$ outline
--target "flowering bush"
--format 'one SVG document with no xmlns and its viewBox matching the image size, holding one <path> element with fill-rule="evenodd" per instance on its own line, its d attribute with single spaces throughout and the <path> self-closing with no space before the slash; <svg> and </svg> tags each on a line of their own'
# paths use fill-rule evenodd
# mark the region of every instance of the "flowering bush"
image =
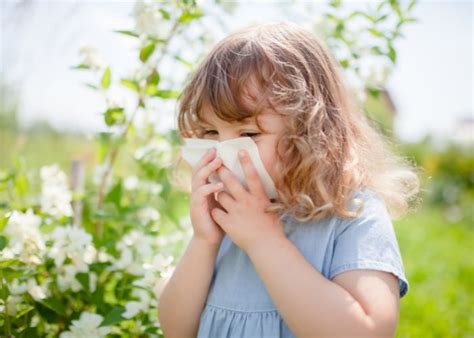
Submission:
<svg viewBox="0 0 474 338">
<path fill-rule="evenodd" d="M 157 300 L 164 285 L 171 275 L 184 243 L 191 237 L 192 229 L 188 216 L 188 192 L 176 188 L 173 173 L 179 139 L 175 131 L 159 133 L 150 116 L 154 102 L 175 99 L 180 92 L 166 84 L 158 68 L 174 36 L 179 35 L 184 39 L 185 27 L 203 15 L 195 1 L 175 1 L 165 2 L 137 2 L 133 12 L 136 23 L 134 30 L 120 30 L 116 32 L 136 39 L 139 45 L 138 52 L 139 66 L 129 75 L 118 79 L 97 48 L 89 45 L 80 48 L 81 62 L 72 68 L 91 71 L 95 82 L 86 85 L 104 95 L 106 106 L 103 115 L 108 131 L 97 134 L 97 162 L 92 173 L 83 180 L 84 171 L 80 163 L 76 162 L 69 177 L 57 164 L 43 166 L 38 172 L 26 170 L 26 164 L 19 160 L 9 171 L 0 173 L 0 336 L 43 337 L 163 336 L 158 319 Z M 115 82 L 133 93 L 136 100 L 131 109 L 125 97 L 113 92 Z M 333 13 L 326 18 L 336 21 L 334 36 L 343 39 L 344 35 L 338 18 Z M 176 55 L 176 60 L 189 71 L 190 62 Z M 396 3 L 390 0 L 390 7 L 400 9 Z M 340 64 L 349 66 L 349 58 Z M 374 19 L 376 23 L 384 20 L 384 17 Z M 339 2 L 332 2 L 334 8 L 339 7 Z"/>
</svg>

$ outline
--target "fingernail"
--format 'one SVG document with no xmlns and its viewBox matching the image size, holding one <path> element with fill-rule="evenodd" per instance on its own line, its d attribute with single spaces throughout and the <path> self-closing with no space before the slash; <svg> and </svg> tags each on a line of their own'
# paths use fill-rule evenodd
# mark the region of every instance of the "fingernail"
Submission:
<svg viewBox="0 0 474 338">
<path fill-rule="evenodd" d="M 239 153 L 239 154 L 241 158 L 245 158 L 246 154 L 244 150 L 240 150 Z"/>
</svg>

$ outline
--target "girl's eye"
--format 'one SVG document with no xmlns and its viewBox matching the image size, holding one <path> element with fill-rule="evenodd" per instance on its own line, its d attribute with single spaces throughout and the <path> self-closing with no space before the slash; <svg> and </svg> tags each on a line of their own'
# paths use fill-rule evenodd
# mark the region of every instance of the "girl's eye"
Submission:
<svg viewBox="0 0 474 338">
<path fill-rule="evenodd" d="M 255 133 L 250 132 L 241 134 L 243 136 L 253 137 L 256 136 L 260 135 L 260 133 Z M 205 135 L 209 135 L 211 133 L 216 133 L 217 135 L 217 131 L 213 130 L 206 130 L 202 133 Z"/>
<path fill-rule="evenodd" d="M 206 135 L 213 132 L 216 133 L 216 131 L 214 130 L 205 130 L 204 133 L 204 135 Z"/>
<path fill-rule="evenodd" d="M 244 133 L 241 135 L 249 136 L 250 137 L 257 136 L 261 133 Z"/>
</svg>

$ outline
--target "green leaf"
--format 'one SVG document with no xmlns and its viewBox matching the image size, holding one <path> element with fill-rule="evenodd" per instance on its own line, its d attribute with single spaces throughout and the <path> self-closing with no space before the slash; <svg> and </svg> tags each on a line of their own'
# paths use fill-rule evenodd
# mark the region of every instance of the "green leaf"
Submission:
<svg viewBox="0 0 474 338">
<path fill-rule="evenodd" d="M 367 30 L 373 35 L 377 37 L 384 37 L 383 33 L 372 27 Z"/>
<path fill-rule="evenodd" d="M 90 291 L 90 282 L 89 275 L 90 274 L 81 272 L 81 273 L 76 274 L 76 278 L 80 283 L 85 291 L 88 292 Z"/>
<path fill-rule="evenodd" d="M 163 18 L 167 20 L 169 20 L 171 17 L 169 12 L 161 8 L 159 10 L 161 13 Z"/>
<path fill-rule="evenodd" d="M 38 301 L 40 303 L 51 310 L 60 315 L 64 315 L 65 313 L 65 309 L 64 304 L 57 299 L 51 297 L 46 299 Z"/>
<path fill-rule="evenodd" d="M 343 68 L 347 68 L 349 65 L 349 60 L 345 59 L 340 60 L 339 62 Z"/>
<path fill-rule="evenodd" d="M 403 15 L 401 11 L 401 9 L 399 5 L 398 0 L 389 0 L 389 3 L 392 9 L 396 12 L 398 17 L 401 18 L 403 17 Z"/>
<path fill-rule="evenodd" d="M 372 16 L 367 13 L 366 13 L 362 11 L 354 11 L 349 15 L 348 19 L 352 19 L 353 17 L 360 16 L 365 18 L 372 22 L 376 21 L 375 20 Z"/>
<path fill-rule="evenodd" d="M 75 66 L 69 67 L 72 69 L 88 69 L 92 68 L 88 65 L 84 64 L 80 64 Z"/>
<path fill-rule="evenodd" d="M 94 304 L 97 306 L 98 310 L 102 311 L 105 307 L 104 296 L 104 288 L 98 288 L 92 293 L 92 297 L 91 298 Z"/>
<path fill-rule="evenodd" d="M 154 42 L 150 42 L 150 43 L 143 47 L 140 51 L 140 56 L 139 54 L 140 59 L 142 62 L 146 62 L 155 49 L 155 45 L 156 46 Z"/>
<path fill-rule="evenodd" d="M 159 328 L 154 326 L 150 326 L 152 327 L 149 327 L 143 332 L 156 335 L 158 332 Z"/>
<path fill-rule="evenodd" d="M 395 63 L 396 61 L 396 57 L 397 55 L 395 50 L 391 44 L 389 44 L 389 51 L 388 55 L 392 62 Z"/>
<path fill-rule="evenodd" d="M 180 56 L 179 55 L 175 55 L 174 58 L 178 61 L 185 65 L 186 67 L 191 68 L 193 67 L 193 63 L 184 59 Z"/>
<path fill-rule="evenodd" d="M 376 9 L 376 12 L 380 12 L 383 7 L 384 7 L 386 3 L 385 1 L 381 1 L 378 5 Z"/>
<path fill-rule="evenodd" d="M 114 204 L 119 210 L 120 208 L 122 193 L 122 180 L 119 180 L 117 184 L 108 192 L 105 198 L 105 202 L 110 202 Z"/>
<path fill-rule="evenodd" d="M 145 92 L 147 95 L 154 96 L 158 93 L 158 88 L 156 86 L 152 85 L 148 85 L 145 90 Z"/>
<path fill-rule="evenodd" d="M 160 76 L 156 69 L 153 69 L 152 73 L 146 78 L 147 84 L 156 86 L 158 85 L 160 80 Z"/>
<path fill-rule="evenodd" d="M 416 22 L 420 21 L 416 18 L 404 18 L 403 17 L 402 22 L 407 23 L 412 22 Z"/>
<path fill-rule="evenodd" d="M 7 238 L 4 236 L 0 235 L 0 251 L 4 249 L 6 246 L 8 242 Z"/>
<path fill-rule="evenodd" d="M 122 124 L 126 121 L 126 117 L 124 113 L 124 108 L 122 107 L 116 107 L 112 108 L 108 108 L 104 114 L 104 120 L 108 127 L 109 126 L 110 126 Z"/>
<path fill-rule="evenodd" d="M 16 314 L 15 319 L 17 320 L 28 313 L 35 309 L 33 306 L 30 306 L 20 311 Z"/>
<path fill-rule="evenodd" d="M 186 24 L 192 21 L 192 20 L 200 18 L 203 15 L 200 9 L 198 8 L 194 8 L 194 10 L 188 10 L 182 13 L 178 20 L 181 23 Z"/>
<path fill-rule="evenodd" d="M 35 302 L 35 306 L 37 309 L 37 311 L 43 319 L 44 318 L 48 323 L 52 323 L 57 324 L 59 320 L 59 317 L 57 313 L 44 304 L 43 305 L 43 301 L 38 301 L 40 302 Z"/>
<path fill-rule="evenodd" d="M 110 312 L 104 317 L 104 319 L 100 325 L 101 326 L 108 326 L 120 322 L 124 319 L 121 315 L 125 312 L 125 308 L 121 306 L 114 306 Z"/>
<path fill-rule="evenodd" d="M 375 19 L 374 22 L 377 23 L 381 21 L 384 21 L 388 16 L 388 14 L 384 14 L 386 15 L 383 15 Z"/>
<path fill-rule="evenodd" d="M 111 71 L 110 67 L 107 67 L 102 77 L 101 82 L 101 86 L 104 90 L 105 89 L 109 88 L 111 80 Z"/>
<path fill-rule="evenodd" d="M 140 36 L 136 33 L 132 31 L 126 30 L 114 30 L 113 32 L 119 33 L 121 34 L 130 36 L 134 37 L 138 37 Z"/>
<path fill-rule="evenodd" d="M 93 84 L 87 83 L 85 83 L 86 86 L 92 89 L 97 90 L 99 89 L 99 87 Z"/>
<path fill-rule="evenodd" d="M 10 294 L 10 291 L 7 285 L 5 284 L 4 283 L 0 289 L 0 298 L 4 300 L 7 299 Z M 0 275 L 1 277 L 3 280 L 3 276 Z"/>
<path fill-rule="evenodd" d="M 127 79 L 122 79 L 121 82 L 121 84 L 128 88 L 133 90 L 134 91 L 139 92 L 140 86 L 139 88 L 139 83 L 135 81 Z"/>
<path fill-rule="evenodd" d="M 378 98 L 380 94 L 380 90 L 376 88 L 370 87 L 368 88 L 367 88 L 370 95 L 375 98 Z"/>
<path fill-rule="evenodd" d="M 166 99 L 171 98 L 176 98 L 179 96 L 180 92 L 175 90 L 158 90 L 153 96 L 164 98 Z"/>
<path fill-rule="evenodd" d="M 19 174 L 21 175 L 16 176 L 14 184 L 16 193 L 20 196 L 25 196 L 28 190 L 28 186 L 29 186 L 27 177 L 23 174 Z"/>
</svg>

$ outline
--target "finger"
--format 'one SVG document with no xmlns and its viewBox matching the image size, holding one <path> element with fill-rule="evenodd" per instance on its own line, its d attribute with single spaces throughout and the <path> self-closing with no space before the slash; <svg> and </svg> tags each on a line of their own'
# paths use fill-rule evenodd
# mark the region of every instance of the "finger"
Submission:
<svg viewBox="0 0 474 338">
<path fill-rule="evenodd" d="M 204 185 L 200 187 L 196 190 L 196 194 L 197 194 L 202 197 L 206 197 L 208 195 L 219 191 L 223 189 L 224 187 L 223 183 L 221 182 L 217 183 L 212 183 Z"/>
<path fill-rule="evenodd" d="M 242 198 L 247 194 L 248 194 L 247 190 L 245 189 L 236 176 L 228 169 L 224 166 L 221 166 L 217 171 L 220 178 L 225 184 L 231 195 L 234 199 L 238 199 Z"/>
<path fill-rule="evenodd" d="M 192 169 L 192 175 L 194 175 L 203 167 L 210 161 L 214 158 L 216 152 L 215 148 L 211 148 L 204 154 L 198 162 Z"/>
<path fill-rule="evenodd" d="M 226 223 L 227 225 L 226 219 L 228 215 L 226 212 L 218 208 L 215 208 L 211 210 L 211 215 L 215 222 L 222 227 L 225 232 L 226 230 Z"/>
<path fill-rule="evenodd" d="M 216 200 L 226 211 L 230 211 L 235 202 L 231 195 L 224 191 L 221 191 L 216 194 Z"/>
<path fill-rule="evenodd" d="M 259 175 L 248 154 L 245 150 L 239 151 L 239 156 L 240 160 L 246 179 L 249 189 L 249 191 L 253 194 L 261 196 L 266 196 L 266 193 L 263 184 Z"/>
<path fill-rule="evenodd" d="M 192 182 L 193 187 L 198 187 L 207 183 L 208 183 L 207 178 L 208 180 L 209 175 L 216 170 L 222 165 L 222 160 L 219 158 L 215 158 L 214 160 L 210 162 L 199 170 L 195 175 L 194 177 L 193 184 Z"/>
</svg>

